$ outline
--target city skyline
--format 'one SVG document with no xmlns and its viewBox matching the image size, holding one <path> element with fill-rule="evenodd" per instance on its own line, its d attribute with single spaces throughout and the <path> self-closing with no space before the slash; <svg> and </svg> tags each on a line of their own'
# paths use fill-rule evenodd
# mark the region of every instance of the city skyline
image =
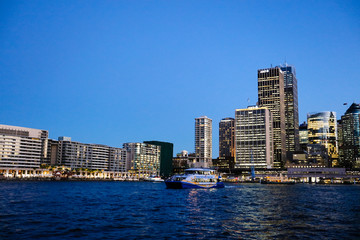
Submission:
<svg viewBox="0 0 360 240">
<path fill-rule="evenodd" d="M 279 65 L 286 62 L 296 67 L 298 83 L 299 123 L 306 121 L 307 112 L 335 111 L 339 120 L 352 102 L 360 103 L 357 70 L 359 63 L 359 3 L 355 1 L 301 2 L 279 1 L 278 5 L 266 1 L 250 2 L 167 2 L 111 2 L 104 4 L 90 1 L 87 5 L 77 2 L 67 4 L 59 2 L 3 1 L 0 30 L 0 74 L 4 91 L 0 98 L 3 105 L 0 112 L 1 124 L 49 130 L 49 137 L 55 139 L 59 136 L 71 136 L 75 141 L 102 144 L 119 147 L 125 142 L 142 142 L 146 140 L 156 140 L 174 143 L 174 154 L 184 150 L 195 152 L 193 118 L 205 115 L 212 119 L 215 127 L 223 118 L 235 116 L 235 109 L 244 108 L 257 102 L 257 70 Z M 213 127 L 213 159 L 218 156 L 218 128 Z M 280 7 L 286 5 L 287 12 L 279 15 Z"/>
</svg>

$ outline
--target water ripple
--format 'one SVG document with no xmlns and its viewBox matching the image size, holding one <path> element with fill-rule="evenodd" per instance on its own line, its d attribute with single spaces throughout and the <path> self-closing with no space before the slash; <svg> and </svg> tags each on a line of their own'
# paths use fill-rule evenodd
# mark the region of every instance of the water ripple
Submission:
<svg viewBox="0 0 360 240">
<path fill-rule="evenodd" d="M 279 186 L 255 184 L 229 184 L 223 189 L 171 190 L 160 184 L 137 182 L 0 182 L 0 239 L 57 239 L 61 238 L 74 239 L 181 239 L 347 239 L 359 239 L 360 224 L 358 220 L 360 216 L 360 186 L 322 186 L 301 184 L 289 186 Z"/>
</svg>

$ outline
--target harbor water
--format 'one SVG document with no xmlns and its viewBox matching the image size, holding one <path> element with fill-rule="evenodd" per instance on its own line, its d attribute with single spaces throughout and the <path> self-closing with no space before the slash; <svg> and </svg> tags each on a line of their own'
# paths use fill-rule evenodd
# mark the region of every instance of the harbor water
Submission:
<svg viewBox="0 0 360 240">
<path fill-rule="evenodd" d="M 0 239 L 360 239 L 360 185 L 316 185 L 306 184 L 284 185 L 241 184 L 228 184 L 222 189 L 166 189 L 164 183 L 139 182 L 49 181 L 0 181 Z"/>
</svg>

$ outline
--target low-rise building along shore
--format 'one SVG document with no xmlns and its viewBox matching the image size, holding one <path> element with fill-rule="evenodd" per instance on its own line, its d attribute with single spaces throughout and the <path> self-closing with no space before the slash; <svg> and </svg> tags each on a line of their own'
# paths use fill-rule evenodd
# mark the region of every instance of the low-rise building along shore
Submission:
<svg viewBox="0 0 360 240">
<path fill-rule="evenodd" d="M 60 172 L 60 177 L 75 178 L 134 179 L 139 179 L 147 177 L 151 175 L 160 175 L 160 160 L 161 146 L 155 145 L 148 143 L 125 143 L 123 148 L 119 148 L 98 144 L 89 144 L 72 141 L 70 137 L 59 137 L 58 140 L 48 139 L 48 131 L 36 129 L 6 125 L 0 125 L 0 178 L 46 178 L 56 176 Z M 52 171 L 58 168 L 57 172 Z M 67 172 L 64 175 L 65 168 Z"/>
</svg>

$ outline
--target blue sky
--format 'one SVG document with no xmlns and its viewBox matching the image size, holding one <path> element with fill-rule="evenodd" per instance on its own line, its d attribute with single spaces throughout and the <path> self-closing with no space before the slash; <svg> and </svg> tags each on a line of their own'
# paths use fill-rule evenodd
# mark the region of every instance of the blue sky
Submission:
<svg viewBox="0 0 360 240">
<path fill-rule="evenodd" d="M 235 108 L 244 108 L 248 105 L 247 98 L 254 105 L 257 100 L 257 69 L 278 65 L 285 62 L 296 67 L 299 91 L 299 121 L 305 121 L 307 112 L 335 110 L 339 119 L 345 110 L 344 102 L 360 102 L 360 82 L 359 76 L 360 54 L 360 1 L 146 1 L 0 1 L 0 70 L 1 94 L 0 123 L 49 130 L 50 137 L 55 139 L 59 136 L 71 136 L 74 141 L 104 144 L 120 148 L 124 142 L 141 142 L 147 140 L 167 141 L 174 143 L 174 154 L 183 150 L 194 151 L 194 118 L 205 115 L 213 119 L 213 157 L 218 157 L 218 123 L 223 117 L 234 117 Z"/>
</svg>

